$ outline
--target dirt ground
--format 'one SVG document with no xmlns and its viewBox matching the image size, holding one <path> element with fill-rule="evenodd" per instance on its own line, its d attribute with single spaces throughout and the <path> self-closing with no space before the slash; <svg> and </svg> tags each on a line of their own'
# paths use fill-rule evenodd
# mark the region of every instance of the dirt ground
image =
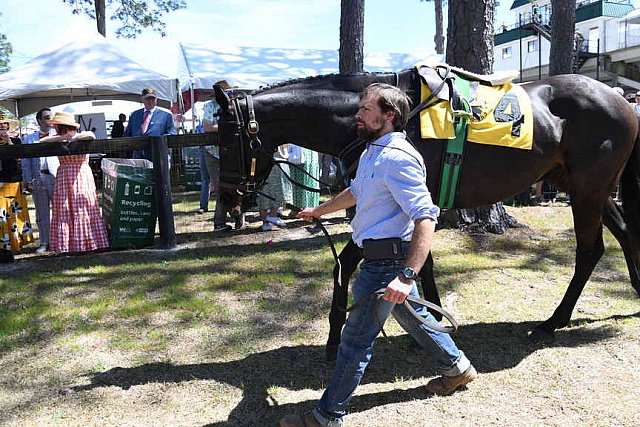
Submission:
<svg viewBox="0 0 640 427">
<path fill-rule="evenodd" d="M 454 338 L 480 372 L 480 377 L 465 390 L 448 397 L 427 396 L 421 387 L 436 374 L 432 363 L 394 321 L 387 322 L 388 339 L 378 339 L 372 362 L 354 398 L 345 425 L 354 427 L 375 426 L 637 426 L 639 414 L 637 399 L 640 376 L 640 299 L 631 287 L 620 252 L 607 240 L 607 251 L 578 302 L 570 327 L 558 331 L 554 343 L 534 344 L 527 337 L 536 324 L 550 316 L 571 279 L 574 253 L 569 208 L 549 206 L 508 210 L 529 228 L 510 230 L 506 236 L 469 236 L 454 230 L 439 230 L 435 247 L 436 275 L 445 308 L 454 314 L 461 326 Z M 328 328 L 326 320 L 332 287 L 326 274 L 320 293 L 310 300 L 298 285 L 275 283 L 249 297 L 221 290 L 214 302 L 227 308 L 231 316 L 222 322 L 212 318 L 187 325 L 167 315 L 116 325 L 142 341 L 157 333 L 168 340 L 167 344 L 144 356 L 112 342 L 105 331 L 74 332 L 0 352 L 0 425 L 18 426 L 274 426 L 284 413 L 309 411 L 322 394 L 332 368 L 324 359 L 324 345 Z M 179 234 L 177 253 L 209 248 L 255 246 L 256 256 L 272 247 L 282 249 L 281 242 L 321 239 L 322 233 L 296 220 L 288 220 L 289 228 L 260 233 L 258 220 L 252 214 L 248 229 L 221 234 L 204 231 Z M 64 258 L 24 253 L 18 263 L 3 270 L 6 274 L 24 272 L 31 262 L 48 264 L 55 270 Z M 121 257 L 155 257 L 159 250 L 138 250 L 94 255 L 113 262 Z M 342 217 L 328 220 L 330 234 L 341 235 L 350 229 Z M 213 227 L 208 214 L 190 220 L 202 222 L 202 229 Z M 239 330 L 235 319 L 252 330 Z"/>
</svg>

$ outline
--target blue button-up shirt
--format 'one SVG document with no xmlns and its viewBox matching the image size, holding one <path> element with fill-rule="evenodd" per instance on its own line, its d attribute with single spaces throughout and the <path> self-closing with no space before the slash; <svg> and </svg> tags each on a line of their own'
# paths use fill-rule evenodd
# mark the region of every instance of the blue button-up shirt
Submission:
<svg viewBox="0 0 640 427">
<path fill-rule="evenodd" d="M 426 169 L 421 155 L 406 139 L 405 133 L 391 132 L 368 144 L 367 148 L 360 157 L 356 178 L 351 182 L 350 190 L 356 200 L 356 214 L 351 223 L 353 231 L 352 239 L 360 248 L 364 239 L 376 239 L 398 237 L 405 241 L 411 241 L 415 221 L 424 218 L 437 219 L 440 209 L 433 202 L 426 184 Z"/>
</svg>

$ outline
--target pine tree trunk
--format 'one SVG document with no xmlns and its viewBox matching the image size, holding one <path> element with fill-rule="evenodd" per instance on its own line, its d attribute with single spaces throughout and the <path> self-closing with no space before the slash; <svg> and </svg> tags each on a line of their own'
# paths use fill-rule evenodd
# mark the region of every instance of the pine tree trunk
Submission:
<svg viewBox="0 0 640 427">
<path fill-rule="evenodd" d="M 449 64 L 477 73 L 491 73 L 493 68 L 493 49 L 494 45 L 493 26 L 496 0 L 458 0 L 449 2 L 449 6 L 446 59 Z"/>
<path fill-rule="evenodd" d="M 444 44 L 445 40 L 443 33 L 443 0 L 434 0 L 435 18 L 435 34 L 434 38 L 435 46 L 435 50 L 437 54 L 441 54 L 445 53 L 445 48 Z"/>
<path fill-rule="evenodd" d="M 494 28 L 493 26 L 496 0 L 458 0 L 449 2 L 446 62 L 451 65 L 477 73 L 486 74 L 491 73 L 493 69 Z M 493 205 L 471 209 L 451 210 L 442 214 L 439 223 L 440 227 L 447 228 L 468 228 L 476 231 L 503 234 L 508 227 L 518 227 L 517 221 L 507 213 L 500 202 Z M 461 167 L 464 171 L 464 160 Z"/>
<path fill-rule="evenodd" d="M 95 0 L 95 4 L 96 20 L 98 33 L 105 37 L 106 37 L 106 20 L 105 16 L 106 12 L 106 6 L 105 4 L 106 0 Z"/>
<path fill-rule="evenodd" d="M 551 20 L 551 41 L 549 63 L 549 75 L 568 74 L 573 73 L 573 55 L 575 44 L 575 26 L 576 0 L 551 0 L 552 11 Z"/>
<path fill-rule="evenodd" d="M 340 38 L 339 59 L 339 72 L 342 74 L 362 72 L 364 68 L 363 66 L 364 26 L 364 0 L 341 0 Z"/>
</svg>

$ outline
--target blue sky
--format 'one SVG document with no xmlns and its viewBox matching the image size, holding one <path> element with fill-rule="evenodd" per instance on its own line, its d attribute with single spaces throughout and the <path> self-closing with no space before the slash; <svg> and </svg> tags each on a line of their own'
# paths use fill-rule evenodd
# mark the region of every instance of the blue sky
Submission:
<svg viewBox="0 0 640 427">
<path fill-rule="evenodd" d="M 176 76 L 179 42 L 198 43 L 214 47 L 224 45 L 289 48 L 339 49 L 340 0 L 187 0 L 187 9 L 165 15 L 167 37 L 164 38 L 148 30 L 134 40 L 117 39 L 113 33 L 118 23 L 107 20 L 107 38 L 115 42 L 128 56 L 147 67 L 171 77 Z M 71 8 L 60 0 L 2 0 L 0 32 L 6 34 L 15 49 L 9 66 L 16 68 L 36 56 L 70 39 L 95 32 L 95 23 L 88 18 L 72 15 Z M 433 53 L 434 19 L 433 4 L 416 0 L 367 0 L 365 6 L 365 51 L 409 53 L 425 57 Z M 511 23 L 510 2 L 503 0 L 498 8 L 496 24 Z"/>
</svg>

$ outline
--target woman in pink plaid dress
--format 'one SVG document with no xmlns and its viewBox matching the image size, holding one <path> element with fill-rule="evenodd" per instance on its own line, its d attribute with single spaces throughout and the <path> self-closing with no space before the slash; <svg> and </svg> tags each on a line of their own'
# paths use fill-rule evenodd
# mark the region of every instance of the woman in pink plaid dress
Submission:
<svg viewBox="0 0 640 427">
<path fill-rule="evenodd" d="M 89 154 L 60 156 L 60 166 L 57 171 L 54 193 L 49 245 L 52 252 L 87 252 L 109 247 L 106 228 L 100 211 L 93 174 L 89 165 Z M 54 125 L 57 135 L 43 138 L 40 142 L 66 142 L 72 140 L 91 140 L 96 138 L 93 132 L 77 132 L 80 125 L 76 122 L 73 114 L 62 112 L 56 112 L 50 123 Z"/>
</svg>

